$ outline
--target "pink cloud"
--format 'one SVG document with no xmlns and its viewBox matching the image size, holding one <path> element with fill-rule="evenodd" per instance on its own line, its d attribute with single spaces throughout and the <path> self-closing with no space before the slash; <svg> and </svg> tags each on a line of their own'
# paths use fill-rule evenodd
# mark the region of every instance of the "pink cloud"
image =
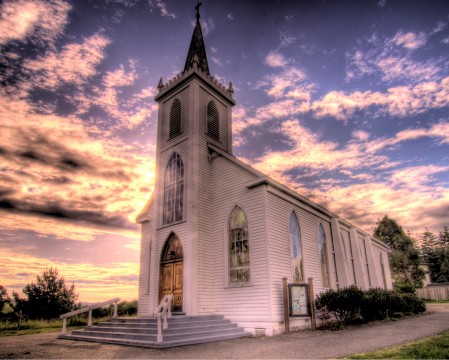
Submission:
<svg viewBox="0 0 449 360">
<path fill-rule="evenodd" d="M 52 0 L 54 1 L 44 1 L 36 0 L 32 1 L 20 0 L 4 1 L 0 6 L 0 46 L 11 41 L 25 41 L 35 35 L 35 41 L 41 41 L 52 44 L 56 38 L 60 36 L 67 22 L 67 17 L 68 13 L 71 9 L 70 5 L 64 1 Z"/>
</svg>

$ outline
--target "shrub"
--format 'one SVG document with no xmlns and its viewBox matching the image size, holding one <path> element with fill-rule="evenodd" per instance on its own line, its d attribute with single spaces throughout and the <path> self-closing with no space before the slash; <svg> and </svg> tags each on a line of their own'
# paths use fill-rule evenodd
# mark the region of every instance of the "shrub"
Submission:
<svg viewBox="0 0 449 360">
<path fill-rule="evenodd" d="M 415 285 L 411 283 L 401 282 L 395 282 L 394 285 L 394 290 L 402 294 L 415 294 L 416 290 L 416 289 Z"/>
<path fill-rule="evenodd" d="M 362 303 L 364 300 L 364 295 L 363 291 L 355 286 L 350 286 L 350 287 L 337 290 L 329 290 L 319 295 L 316 300 L 316 307 L 320 309 L 326 306 L 328 311 L 334 316 L 337 321 L 343 324 L 354 324 L 360 317 Z"/>
<path fill-rule="evenodd" d="M 394 291 L 377 288 L 373 289 L 370 289 L 364 292 L 364 300 L 362 304 L 361 312 L 362 318 L 366 321 L 382 320 L 389 317 L 394 317 L 396 313 L 402 312 L 404 306 L 404 302 L 400 294 Z"/>
<path fill-rule="evenodd" d="M 424 300 L 419 298 L 414 294 L 403 294 L 402 297 L 404 304 L 403 312 L 407 314 L 407 313 L 416 314 L 422 313 L 426 311 L 426 306 Z"/>
<path fill-rule="evenodd" d="M 319 311 L 319 318 L 325 322 L 329 320 L 329 316 L 323 317 L 327 314 L 331 314 L 339 324 L 353 324 L 361 320 L 368 322 L 376 320 L 381 320 L 398 316 L 402 314 L 417 314 L 426 311 L 425 302 L 421 299 L 417 298 L 415 294 L 405 293 L 377 288 L 363 291 L 355 286 L 350 287 L 337 290 L 329 290 L 319 295 L 316 300 L 316 307 Z"/>
</svg>

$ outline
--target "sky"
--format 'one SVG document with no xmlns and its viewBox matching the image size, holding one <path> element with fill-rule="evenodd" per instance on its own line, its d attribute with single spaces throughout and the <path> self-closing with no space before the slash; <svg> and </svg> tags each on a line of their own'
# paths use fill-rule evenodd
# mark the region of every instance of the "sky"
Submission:
<svg viewBox="0 0 449 360">
<path fill-rule="evenodd" d="M 449 1 L 290 1 L 202 0 L 201 21 L 211 75 L 226 85 L 232 80 L 236 105 L 233 109 L 233 135 L 234 155 L 370 233 L 385 213 L 414 235 L 429 229 L 436 233 L 449 223 Z M 152 191 L 154 182 L 157 105 L 153 99 L 161 75 L 164 82 L 183 70 L 195 22 L 195 1 L 143 0 L 66 1 L 60 0 L 2 0 L 0 8 L 0 284 L 18 292 L 48 267 L 57 268 L 68 284 L 74 282 L 81 302 L 103 301 L 117 296 L 129 300 L 137 298 L 140 234 L 135 219 Z"/>
</svg>

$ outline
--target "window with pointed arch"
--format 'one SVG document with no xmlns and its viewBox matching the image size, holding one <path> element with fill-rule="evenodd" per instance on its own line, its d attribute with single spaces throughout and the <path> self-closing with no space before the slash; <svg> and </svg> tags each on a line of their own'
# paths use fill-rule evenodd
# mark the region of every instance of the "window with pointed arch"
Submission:
<svg viewBox="0 0 449 360">
<path fill-rule="evenodd" d="M 171 108 L 170 113 L 169 134 L 169 138 L 172 138 L 176 136 L 182 132 L 181 108 L 181 104 L 180 100 L 176 98 L 173 102 Z"/>
<path fill-rule="evenodd" d="M 247 218 L 243 210 L 239 206 L 235 206 L 229 218 L 228 224 L 229 248 L 229 281 L 230 285 L 242 285 L 250 283 L 250 265 Z"/>
<path fill-rule="evenodd" d="M 219 116 L 217 107 L 214 101 L 210 101 L 208 104 L 207 109 L 207 134 L 214 138 L 214 139 L 219 140 Z"/>
<path fill-rule="evenodd" d="M 178 153 L 174 152 L 168 162 L 165 173 L 164 180 L 163 215 L 163 225 L 165 225 L 180 221 L 183 219 L 183 201 L 184 179 L 184 172 L 183 161 Z"/>
<path fill-rule="evenodd" d="M 380 261 L 382 276 L 383 281 L 384 289 L 387 289 L 387 284 L 385 268 L 384 260 L 383 255 L 384 254 L 380 253 Z"/>
<path fill-rule="evenodd" d="M 318 230 L 318 244 L 320 263 L 322 279 L 322 283 L 323 287 L 330 287 L 330 281 L 328 264 L 327 253 L 327 242 L 326 237 L 323 226 L 320 223 Z"/>
<path fill-rule="evenodd" d="M 293 211 L 290 216 L 289 223 L 290 244 L 291 252 L 291 267 L 292 281 L 296 283 L 300 283 L 304 282 L 303 257 L 300 230 L 299 224 L 296 216 Z"/>
</svg>

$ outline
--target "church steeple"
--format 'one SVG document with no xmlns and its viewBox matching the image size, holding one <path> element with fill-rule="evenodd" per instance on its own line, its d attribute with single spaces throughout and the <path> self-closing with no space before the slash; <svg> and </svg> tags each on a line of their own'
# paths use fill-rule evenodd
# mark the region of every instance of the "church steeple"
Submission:
<svg viewBox="0 0 449 360">
<path fill-rule="evenodd" d="M 192 37 L 186 61 L 184 71 L 186 71 L 192 67 L 196 63 L 198 68 L 208 75 L 210 75 L 209 70 L 204 42 L 201 27 L 199 20 L 200 16 L 199 11 L 199 7 L 202 5 L 199 1 L 195 7 L 196 11 L 196 23 L 194 31 Z"/>
</svg>

